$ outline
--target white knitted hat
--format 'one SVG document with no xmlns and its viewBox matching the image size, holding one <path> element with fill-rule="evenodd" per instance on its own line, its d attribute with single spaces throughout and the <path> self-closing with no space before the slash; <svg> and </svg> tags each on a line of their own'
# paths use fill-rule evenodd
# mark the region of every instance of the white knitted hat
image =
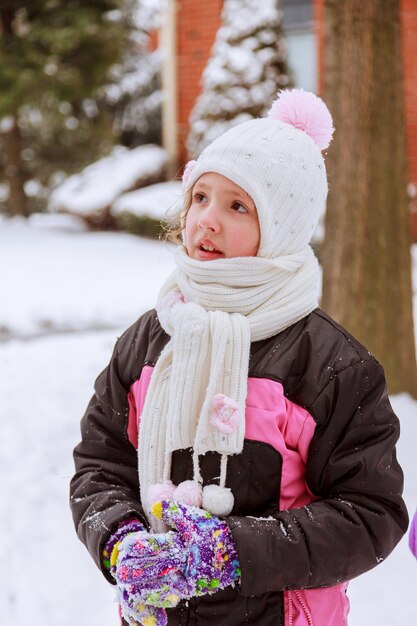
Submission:
<svg viewBox="0 0 417 626">
<path fill-rule="evenodd" d="M 241 187 L 252 197 L 257 209 L 261 235 L 258 257 L 269 258 L 292 254 L 304 248 L 309 242 L 320 217 L 324 210 L 328 189 L 324 162 L 321 151 L 329 145 L 333 133 L 332 118 L 324 102 L 312 93 L 294 89 L 282 91 L 270 110 L 267 118 L 250 120 L 232 128 L 215 140 L 202 152 L 197 161 L 187 163 L 183 178 L 184 190 L 190 189 L 201 175 L 207 172 L 214 172 L 225 176 Z"/>
</svg>

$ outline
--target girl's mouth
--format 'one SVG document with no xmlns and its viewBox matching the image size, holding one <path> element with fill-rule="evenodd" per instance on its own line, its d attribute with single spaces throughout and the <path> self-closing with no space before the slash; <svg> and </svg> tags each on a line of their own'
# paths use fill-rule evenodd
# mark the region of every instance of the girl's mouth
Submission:
<svg viewBox="0 0 417 626">
<path fill-rule="evenodd" d="M 199 241 L 197 247 L 197 253 L 199 258 L 206 260 L 215 259 L 223 256 L 223 253 L 214 246 L 211 242 L 207 241 Z"/>
</svg>

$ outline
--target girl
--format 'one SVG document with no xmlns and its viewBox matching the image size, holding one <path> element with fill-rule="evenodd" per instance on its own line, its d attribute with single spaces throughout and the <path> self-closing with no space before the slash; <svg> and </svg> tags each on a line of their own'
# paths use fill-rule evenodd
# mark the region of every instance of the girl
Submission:
<svg viewBox="0 0 417 626">
<path fill-rule="evenodd" d="M 312 94 L 295 90 L 282 92 L 266 118 L 248 121 L 227 131 L 206 148 L 197 160 L 188 164 L 184 174 L 185 203 L 182 214 L 183 243 L 175 254 L 176 270 L 161 289 L 156 309 L 145 314 L 118 340 L 110 363 L 97 380 L 94 394 L 82 422 L 82 440 L 75 450 L 76 473 L 71 484 L 71 503 L 78 534 L 109 582 L 116 582 L 124 625 L 172 625 L 342 626 L 348 623 L 347 581 L 385 560 L 406 530 L 408 521 L 402 497 L 402 474 L 394 453 L 400 427 L 389 403 L 383 369 L 364 347 L 318 307 L 319 265 L 308 243 L 326 203 L 327 181 L 321 150 L 328 146 L 333 131 L 331 117 L 324 103 Z"/>
</svg>

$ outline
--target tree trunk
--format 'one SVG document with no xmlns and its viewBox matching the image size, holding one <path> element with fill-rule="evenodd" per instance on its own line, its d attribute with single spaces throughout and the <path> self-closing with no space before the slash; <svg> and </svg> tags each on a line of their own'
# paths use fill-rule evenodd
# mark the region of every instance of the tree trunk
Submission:
<svg viewBox="0 0 417 626">
<path fill-rule="evenodd" d="M 27 198 L 24 191 L 24 186 L 25 178 L 23 170 L 21 155 L 21 140 L 20 133 L 16 118 L 10 117 L 3 121 L 3 127 L 1 131 L 1 138 L 6 161 L 5 170 L 6 179 L 9 185 L 9 195 L 7 204 L 9 215 L 17 215 L 28 216 Z"/>
<path fill-rule="evenodd" d="M 24 190 L 25 177 L 23 172 L 23 168 L 21 156 L 21 138 L 16 115 L 3 119 L 0 128 L 0 135 L 5 156 L 5 173 L 6 179 L 9 185 L 8 212 L 11 215 L 19 215 L 28 216 L 27 199 Z M 7 46 L 10 39 L 14 36 L 13 23 L 15 17 L 16 9 L 8 7 L 0 9 L 0 32 L 3 39 L 3 45 Z"/>
<path fill-rule="evenodd" d="M 407 163 L 399 0 L 345 0 L 325 0 L 325 63 L 324 96 L 334 118 L 335 138 L 327 160 L 330 191 L 325 225 L 326 235 L 322 253 L 324 273 L 322 307 L 372 351 L 385 368 L 390 393 L 408 392 L 417 398 L 417 373 L 412 306 L 411 267 L 411 233 L 407 194 Z"/>
</svg>

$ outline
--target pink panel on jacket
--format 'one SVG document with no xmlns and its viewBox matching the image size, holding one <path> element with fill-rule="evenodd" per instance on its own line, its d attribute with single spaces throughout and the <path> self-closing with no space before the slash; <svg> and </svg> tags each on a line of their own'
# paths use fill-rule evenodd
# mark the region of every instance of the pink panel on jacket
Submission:
<svg viewBox="0 0 417 626">
<path fill-rule="evenodd" d="M 147 390 L 150 382 L 153 370 L 153 366 L 143 366 L 140 378 L 134 382 L 128 395 L 129 408 L 129 412 L 127 432 L 130 441 L 137 449 L 138 445 L 138 431 L 139 425 Z"/>
<path fill-rule="evenodd" d="M 347 626 L 347 622 L 350 604 L 346 594 L 347 582 L 339 585 L 326 588 L 291 591 L 284 592 L 285 621 L 285 626 Z"/>
<path fill-rule="evenodd" d="M 281 454 L 283 460 L 282 471 L 280 509 L 287 509 L 293 507 L 299 507 L 309 503 L 314 499 L 305 482 L 305 466 L 310 442 L 314 433 L 315 421 L 306 410 L 285 398 L 282 384 L 268 379 L 248 378 L 248 393 L 246 403 L 246 425 L 245 438 L 251 440 L 262 441 L 271 445 Z"/>
</svg>

